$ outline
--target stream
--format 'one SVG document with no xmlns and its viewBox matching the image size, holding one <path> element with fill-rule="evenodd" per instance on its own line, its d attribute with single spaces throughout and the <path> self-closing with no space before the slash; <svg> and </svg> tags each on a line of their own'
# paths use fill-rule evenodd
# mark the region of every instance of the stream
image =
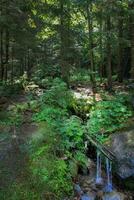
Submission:
<svg viewBox="0 0 134 200">
<path fill-rule="evenodd" d="M 112 161 L 110 160 L 106 157 L 98 150 L 97 149 L 96 158 L 96 164 L 93 160 L 89 159 L 89 164 L 88 171 L 89 169 L 89 174 L 83 175 L 79 174 L 78 177 L 78 182 L 75 183 L 75 187 L 74 187 L 76 191 L 75 192 L 77 197 L 73 199 L 76 200 L 133 200 L 134 196 L 133 197 L 133 192 L 123 191 L 117 186 L 115 182 L 114 181 L 114 185 L 113 182 L 114 177 L 112 177 Z"/>
</svg>

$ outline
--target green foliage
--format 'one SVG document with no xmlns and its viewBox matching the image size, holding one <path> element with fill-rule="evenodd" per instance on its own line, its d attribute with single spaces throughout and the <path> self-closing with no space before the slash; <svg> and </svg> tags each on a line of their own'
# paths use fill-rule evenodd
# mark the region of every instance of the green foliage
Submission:
<svg viewBox="0 0 134 200">
<path fill-rule="evenodd" d="M 83 98 L 77 99 L 74 98 L 74 99 L 72 103 L 72 107 L 76 114 L 77 115 L 81 117 L 82 118 L 86 118 L 88 115 L 93 105 L 94 104 L 92 100 L 84 99 Z"/>
<path fill-rule="evenodd" d="M 125 123 L 126 121 L 132 114 L 128 107 L 121 102 L 120 102 L 118 98 L 115 98 L 115 99 L 104 101 L 98 102 L 92 110 L 90 114 L 90 118 L 88 121 L 87 126 L 90 134 L 97 135 L 99 138 L 99 133 L 101 137 L 101 133 L 106 133 L 104 132 L 110 133 L 119 129 L 125 126 Z"/>
<path fill-rule="evenodd" d="M 36 70 L 33 76 L 33 80 L 35 80 L 35 82 L 40 84 L 43 85 L 44 82 L 44 86 L 46 84 L 46 80 L 48 79 L 52 79 L 52 77 L 58 77 L 60 74 L 60 67 L 56 65 L 46 65 L 44 63 L 40 64 L 38 67 L 37 65 L 38 70 Z M 46 76 L 47 78 L 47 79 L 45 78 Z"/>
<path fill-rule="evenodd" d="M 53 80 L 51 88 L 49 90 L 45 91 L 44 95 L 42 95 L 40 101 L 41 99 L 41 103 L 46 103 L 44 104 L 52 105 L 57 107 L 57 106 L 63 109 L 67 109 L 70 105 L 72 100 L 72 97 L 70 92 L 67 87 L 66 83 L 61 80 L 62 79 L 57 78 Z"/>
<path fill-rule="evenodd" d="M 62 110 L 61 108 L 57 108 L 53 106 L 45 105 L 41 110 L 41 111 L 33 115 L 33 120 L 36 122 L 46 121 L 50 126 L 56 127 L 60 127 L 60 126 L 67 115 L 67 114 L 66 110 Z"/>
<path fill-rule="evenodd" d="M 7 113 L 5 112 L 1 112 L 0 115 L 4 117 L 1 117 L 0 124 L 2 126 L 14 126 L 12 125 L 18 126 L 22 123 L 23 119 L 22 120 L 22 115 L 20 113 L 16 112 L 11 112 Z"/>
<path fill-rule="evenodd" d="M 39 125 L 43 128 L 40 128 L 38 134 L 37 133 L 33 136 L 33 140 L 31 141 L 30 156 L 31 157 L 30 168 L 33 175 L 33 180 L 36 186 L 36 184 L 37 184 L 39 188 L 38 188 L 45 197 L 47 193 L 48 193 L 54 197 L 54 199 L 59 199 L 70 193 L 72 190 L 71 182 L 71 178 L 68 169 L 67 163 L 56 155 L 56 151 L 58 150 L 60 142 L 60 140 L 58 136 L 47 124 L 47 123 L 43 124 L 45 123 Z M 44 190 L 45 187 L 45 192 Z"/>
<path fill-rule="evenodd" d="M 0 195 L 0 199 L 3 200 L 19 200 L 23 199 L 28 200 L 39 200 L 41 199 L 39 194 L 36 192 L 31 188 L 30 187 L 30 183 L 26 183 L 14 182 L 15 183 L 11 183 L 13 184 L 9 186 L 10 187 L 5 189 L 7 190 L 2 189 L 4 190 L 1 190 Z"/>
<path fill-rule="evenodd" d="M 13 84 L 13 85 L 6 83 L 7 84 L 2 83 L 1 85 L 0 83 L 0 96 L 7 96 L 5 97 L 14 96 L 16 95 L 21 93 L 20 92 L 22 91 L 22 85 L 19 83 Z"/>
<path fill-rule="evenodd" d="M 72 188 L 71 177 L 72 174 L 69 170 L 69 161 L 75 162 L 81 165 L 85 162 L 86 158 L 84 155 L 84 127 L 79 117 L 73 116 L 69 117 L 69 107 L 71 107 L 72 97 L 65 83 L 58 79 L 55 79 L 51 87 L 41 96 L 39 101 L 40 105 L 39 111 L 33 115 L 33 120 L 39 124 L 39 127 L 42 126 L 42 122 L 44 124 L 42 129 L 36 134 L 31 143 L 30 155 L 31 161 L 30 168 L 33 175 L 33 179 L 35 180 L 35 184 L 38 184 L 38 187 L 42 188 L 41 191 L 46 187 L 46 193 L 50 193 L 51 198 L 59 199 L 64 197 L 72 192 Z M 68 159 L 65 162 L 64 158 Z"/>
<path fill-rule="evenodd" d="M 70 150 L 70 148 L 79 149 L 83 150 L 83 144 L 84 130 L 84 126 L 82 125 L 82 121 L 76 116 L 71 116 L 70 118 L 65 120 L 62 125 L 61 128 L 61 132 L 63 139 L 64 145 L 66 148 L 66 149 Z"/>
<path fill-rule="evenodd" d="M 89 84 L 90 82 L 90 71 L 89 71 L 85 69 L 77 69 L 75 72 L 74 70 L 71 72 L 70 81 L 72 84 Z"/>
<path fill-rule="evenodd" d="M 70 92 L 67 88 L 66 84 L 62 81 L 59 79 L 54 79 L 52 85 L 49 90 L 48 90 L 41 96 L 39 101 L 40 105 L 39 111 L 33 115 L 33 120 L 37 122 L 45 121 L 51 126 L 59 128 L 65 119 L 68 115 L 67 109 L 69 108 L 72 100 L 72 97 Z"/>
</svg>

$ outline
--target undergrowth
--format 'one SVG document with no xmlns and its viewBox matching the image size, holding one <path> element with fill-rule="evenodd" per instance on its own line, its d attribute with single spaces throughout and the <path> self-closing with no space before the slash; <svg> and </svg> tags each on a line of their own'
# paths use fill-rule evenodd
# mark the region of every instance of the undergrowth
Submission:
<svg viewBox="0 0 134 200">
<path fill-rule="evenodd" d="M 126 126 L 126 121 L 127 123 L 128 118 L 132 116 L 132 112 L 130 106 L 128 108 L 127 104 L 129 100 L 125 95 L 123 99 L 123 96 L 121 95 L 116 95 L 110 99 L 105 99 L 101 101 L 96 103 L 96 105 L 92 107 L 87 124 L 87 126 L 89 134 L 93 135 L 99 139 L 101 141 L 108 137 L 106 136 Z"/>
<path fill-rule="evenodd" d="M 17 104 L 10 109 L 10 115 L 3 117 L 2 125 L 11 125 L 19 126 L 23 121 L 22 116 L 28 109 L 32 114 L 32 122 L 36 124 L 38 128 L 37 132 L 33 134 L 32 139 L 27 143 L 29 159 L 27 167 L 29 171 L 28 176 L 29 180 L 27 188 L 20 182 L 19 184 L 15 183 L 10 188 L 8 194 L 1 193 L 7 200 L 9 195 L 11 200 L 24 199 L 28 200 L 53 199 L 57 200 L 72 196 L 73 195 L 72 178 L 77 175 L 78 166 L 86 166 L 87 158 L 85 155 L 85 149 L 84 142 L 87 134 L 95 136 L 102 142 L 112 133 L 124 127 L 126 122 L 132 115 L 131 106 L 127 106 L 129 101 L 126 95 L 116 95 L 111 97 L 107 96 L 103 96 L 101 101 L 95 103 L 91 101 L 79 100 L 75 99 L 65 83 L 61 79 L 55 78 L 48 86 L 44 93 L 37 99 L 30 98 L 29 103 Z"/>
</svg>

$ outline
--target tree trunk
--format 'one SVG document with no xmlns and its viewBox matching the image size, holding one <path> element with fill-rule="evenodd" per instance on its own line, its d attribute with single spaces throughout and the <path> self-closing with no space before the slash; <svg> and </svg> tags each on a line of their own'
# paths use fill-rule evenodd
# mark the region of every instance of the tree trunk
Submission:
<svg viewBox="0 0 134 200">
<path fill-rule="evenodd" d="M 14 53 L 14 49 L 12 45 L 12 51 L 11 58 L 12 56 L 11 60 L 12 58 L 11 69 L 11 82 L 13 85 L 14 72 L 14 59 L 13 61 Z"/>
<path fill-rule="evenodd" d="M 121 10 L 119 11 L 118 22 L 118 80 L 119 82 L 123 82 L 123 72 L 122 57 L 123 51 L 122 47 L 123 48 L 122 44 L 123 32 L 123 14 Z"/>
<path fill-rule="evenodd" d="M 134 7 L 134 2 L 131 1 L 129 4 L 130 14 L 130 33 L 131 47 L 131 69 L 130 74 L 132 79 L 134 79 L 134 11 L 133 13 Z"/>
<path fill-rule="evenodd" d="M 60 29 L 61 46 L 60 50 L 61 66 L 61 75 L 64 81 L 68 83 L 69 79 L 68 81 L 69 75 L 69 64 L 68 60 L 69 46 L 69 32 L 70 26 L 69 28 L 70 21 L 69 23 L 70 19 L 68 15 L 69 15 L 68 11 L 67 14 L 64 9 L 64 0 L 60 0 Z M 67 5 L 67 11 L 69 10 Z"/>
<path fill-rule="evenodd" d="M 6 34 L 5 36 L 5 41 L 6 39 L 5 43 L 6 41 L 5 48 L 5 55 L 6 53 L 5 58 L 5 63 L 4 61 L 5 67 L 5 81 L 7 81 L 8 75 L 8 69 L 9 55 L 9 32 L 7 28 L 6 31 L 5 35 Z"/>
<path fill-rule="evenodd" d="M 92 86 L 93 92 L 95 95 L 96 91 L 96 87 L 95 74 L 95 69 L 94 60 L 93 45 L 93 38 L 92 36 L 93 32 L 93 28 L 92 13 L 92 2 L 90 2 L 87 0 L 87 6 L 86 4 L 87 12 L 87 19 L 88 25 L 89 41 L 89 49 L 90 65 L 90 69 L 91 73 L 90 71 L 91 75 L 90 75 Z"/>
<path fill-rule="evenodd" d="M 4 75 L 4 69 L 3 56 L 3 52 L 4 54 L 3 49 L 3 30 L 1 30 L 0 35 L 0 62 L 1 66 L 0 73 L 0 77 L 1 81 L 3 81 Z"/>
<path fill-rule="evenodd" d="M 100 35 L 99 39 L 100 45 L 99 44 L 100 58 L 100 62 L 99 71 L 100 77 L 100 81 L 102 84 L 103 74 L 104 73 L 103 70 L 104 72 L 103 65 L 103 53 L 102 44 L 103 46 L 102 41 L 102 37 L 103 25 L 102 21 L 103 23 L 102 18 L 102 7 L 101 9 L 100 13 L 101 11 L 100 16 L 99 25 L 100 25 L 99 29 Z"/>
<path fill-rule="evenodd" d="M 110 92 L 112 89 L 112 70 L 111 59 L 112 61 L 111 57 L 112 59 L 111 46 L 111 35 L 110 37 L 111 31 L 111 21 L 110 16 L 108 13 L 106 21 L 107 33 L 107 88 Z"/>
</svg>

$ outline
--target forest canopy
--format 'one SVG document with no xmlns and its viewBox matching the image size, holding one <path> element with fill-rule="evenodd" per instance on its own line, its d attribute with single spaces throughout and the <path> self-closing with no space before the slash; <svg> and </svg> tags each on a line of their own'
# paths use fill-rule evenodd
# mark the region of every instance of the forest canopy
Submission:
<svg viewBox="0 0 134 200">
<path fill-rule="evenodd" d="M 105 199 L 132 200 L 134 188 L 134 86 L 134 0 L 0 0 L 0 179 L 0 200 L 64 200 Z"/>
<path fill-rule="evenodd" d="M 134 33 L 133 10 L 134 4 L 133 0 L 98 0 L 94 1 L 90 0 L 38 0 L 35 1 L 29 0 L 22 1 L 16 0 L 11 1 L 7 0 L 2 0 L 0 3 L 0 80 L 6 82 L 13 82 L 21 76 L 22 76 L 26 70 L 29 78 L 37 74 L 42 77 L 48 75 L 54 76 L 57 75 L 62 76 L 64 80 L 68 81 L 71 72 L 80 68 L 85 68 L 90 70 L 90 77 L 94 85 L 95 83 L 95 79 L 99 77 L 101 80 L 107 78 L 107 87 L 112 88 L 112 81 L 116 79 L 121 82 L 125 79 L 134 77 Z"/>
</svg>

